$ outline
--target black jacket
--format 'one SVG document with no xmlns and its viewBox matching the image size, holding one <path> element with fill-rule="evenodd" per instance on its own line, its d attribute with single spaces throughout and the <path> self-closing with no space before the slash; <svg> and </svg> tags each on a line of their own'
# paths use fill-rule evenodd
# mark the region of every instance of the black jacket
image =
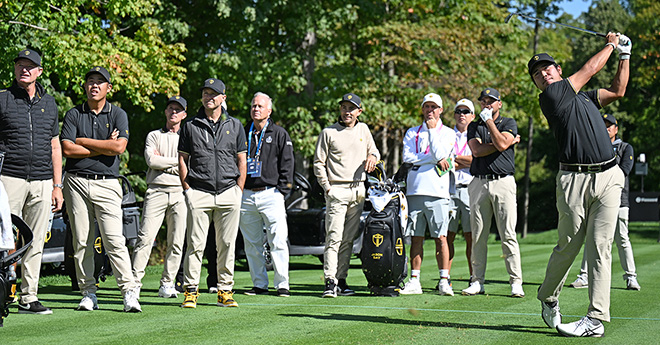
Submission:
<svg viewBox="0 0 660 345">
<path fill-rule="evenodd" d="M 29 180 L 50 180 L 53 176 L 51 139 L 59 135 L 59 127 L 57 106 L 54 99 L 40 84 L 36 83 L 36 95 L 30 100 L 26 90 L 20 88 L 15 80 L 11 87 L 7 89 L 0 90 L 0 151 L 5 152 L 5 158 L 2 170 L 2 175 Z"/>
<path fill-rule="evenodd" d="M 191 188 L 213 194 L 219 194 L 236 185 L 236 181 L 240 174 L 237 163 L 237 153 L 247 152 L 245 133 L 242 125 L 239 120 L 224 113 L 214 130 L 206 116 L 202 106 L 195 117 L 184 124 L 180 131 L 178 151 L 189 155 L 188 166 L 188 173 L 186 179 Z"/>
<path fill-rule="evenodd" d="M 282 194 L 286 195 L 291 191 L 295 169 L 294 162 L 293 145 L 288 133 L 285 129 L 275 124 L 269 119 L 263 138 L 260 151 L 261 171 L 261 177 L 252 177 L 248 174 L 246 179 L 245 188 L 249 189 L 261 187 L 276 187 Z M 253 135 L 248 156 L 248 158 L 254 158 L 257 149 L 259 137 Z M 249 141 L 249 131 L 252 123 L 249 123 L 244 129 Z"/>
</svg>

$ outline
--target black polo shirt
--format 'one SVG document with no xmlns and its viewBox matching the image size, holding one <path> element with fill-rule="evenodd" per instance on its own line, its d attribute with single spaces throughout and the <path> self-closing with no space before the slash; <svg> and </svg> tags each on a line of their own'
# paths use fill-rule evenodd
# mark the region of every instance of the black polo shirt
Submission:
<svg viewBox="0 0 660 345">
<path fill-rule="evenodd" d="M 576 164 L 592 164 L 605 162 L 615 157 L 605 124 L 599 111 L 601 107 L 597 90 L 576 93 L 568 78 L 548 85 L 544 92 L 539 95 L 540 106 L 558 143 L 559 153 L 559 161 L 563 163 Z"/>
<path fill-rule="evenodd" d="M 95 114 L 90 108 L 87 103 L 77 106 L 66 113 L 62 127 L 61 140 L 66 140 L 75 143 L 76 138 L 88 138 L 102 140 L 108 139 L 115 128 L 119 131 L 119 138 L 129 139 L 129 130 L 127 114 L 120 108 L 106 101 L 103 109 L 99 114 Z M 79 159 L 73 158 L 67 158 L 66 162 L 65 171 L 70 173 L 93 174 L 113 176 L 117 177 L 119 173 L 120 156 L 112 156 L 100 155 L 98 156 Z"/>
<path fill-rule="evenodd" d="M 483 157 L 474 157 L 470 168 L 470 172 L 473 176 L 493 174 L 502 175 L 513 175 L 515 171 L 514 156 L 514 145 L 512 145 L 503 152 L 497 151 Z M 480 119 L 476 122 L 470 123 L 468 127 L 468 141 L 472 139 L 480 139 L 483 144 L 492 143 L 492 139 L 489 131 L 484 121 Z M 500 115 L 494 121 L 497 129 L 502 133 L 509 133 L 515 137 L 518 133 L 517 124 L 515 120 L 511 118 L 504 117 Z"/>
</svg>

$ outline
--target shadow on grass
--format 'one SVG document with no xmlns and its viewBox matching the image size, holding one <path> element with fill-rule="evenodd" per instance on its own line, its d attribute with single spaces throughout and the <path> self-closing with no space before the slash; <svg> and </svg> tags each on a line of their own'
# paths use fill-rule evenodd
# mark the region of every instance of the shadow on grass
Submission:
<svg viewBox="0 0 660 345">
<path fill-rule="evenodd" d="M 289 317 L 312 318 L 322 320 L 352 321 L 391 324 L 418 326 L 464 329 L 474 329 L 513 332 L 545 334 L 549 336 L 561 336 L 547 327 L 533 326 L 509 325 L 494 325 L 474 324 L 434 321 L 419 321 L 387 317 L 383 316 L 375 316 L 348 314 L 328 314 L 324 315 L 304 314 L 278 314 L 282 316 Z"/>
</svg>

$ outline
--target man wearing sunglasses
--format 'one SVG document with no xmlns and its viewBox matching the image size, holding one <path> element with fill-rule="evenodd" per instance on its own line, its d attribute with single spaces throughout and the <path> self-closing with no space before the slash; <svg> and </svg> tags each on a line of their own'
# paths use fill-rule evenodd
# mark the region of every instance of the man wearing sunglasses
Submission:
<svg viewBox="0 0 660 345">
<path fill-rule="evenodd" d="M 454 248 L 454 241 L 458 231 L 459 219 L 463 231 L 463 235 L 466 241 L 466 254 L 470 276 L 473 274 L 471 262 L 471 257 L 472 237 L 470 223 L 470 214 L 468 186 L 474 177 L 470 174 L 470 169 L 473 157 L 468 144 L 467 133 L 468 126 L 475 118 L 473 102 L 468 99 L 462 99 L 457 102 L 454 110 L 456 142 L 454 146 L 454 154 L 455 172 L 453 172 L 455 184 L 455 192 L 451 197 L 449 227 L 447 237 L 447 242 L 449 250 L 449 270 L 451 270 L 452 263 L 455 251 Z"/>
<path fill-rule="evenodd" d="M 487 242 L 491 227 L 491 222 L 494 217 L 501 239 L 502 249 L 511 287 L 511 297 L 524 297 L 520 256 L 520 252 L 515 230 L 517 217 L 516 196 L 516 184 L 514 176 L 514 145 L 520 141 L 520 137 L 517 133 L 517 125 L 514 119 L 501 116 L 500 112 L 502 105 L 499 92 L 492 88 L 487 88 L 481 92 L 479 99 L 482 110 L 479 121 L 471 123 L 468 128 L 468 144 L 474 156 L 470 171 L 474 178 L 468 187 L 470 201 L 472 240 L 472 265 L 474 274 L 468 288 L 461 291 L 463 295 L 484 294 L 484 288 L 487 254 Z"/>
</svg>

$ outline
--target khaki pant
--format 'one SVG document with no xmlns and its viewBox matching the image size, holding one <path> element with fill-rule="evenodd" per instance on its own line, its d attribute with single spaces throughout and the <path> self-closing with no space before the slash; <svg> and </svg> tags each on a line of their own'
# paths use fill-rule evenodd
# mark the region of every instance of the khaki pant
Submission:
<svg viewBox="0 0 660 345">
<path fill-rule="evenodd" d="M 522 284 L 521 260 L 519 247 L 516 236 L 517 207 L 516 198 L 516 184 L 513 176 L 509 176 L 496 180 L 488 180 L 483 178 L 475 177 L 468 186 L 471 214 L 471 226 L 473 242 L 472 247 L 472 265 L 474 274 L 473 281 L 478 281 L 483 285 L 485 281 L 485 277 L 487 257 L 487 242 L 493 216 L 495 217 L 496 225 L 501 238 L 501 245 L 510 284 Z"/>
<path fill-rule="evenodd" d="M 52 180 L 40 180 L 28 181 L 23 179 L 5 176 L 1 176 L 0 179 L 4 185 L 8 196 L 11 212 L 21 217 L 31 229 L 34 237 L 31 246 L 24 254 L 21 269 L 21 303 L 26 304 L 39 300 L 37 296 L 43 250 L 48 229 L 49 219 L 51 210 Z"/>
<path fill-rule="evenodd" d="M 325 195 L 326 205 L 326 240 L 324 254 L 324 275 L 325 279 L 345 279 L 347 276 L 353 244 L 359 229 L 360 217 L 362 212 L 365 199 L 365 188 L 361 182 L 357 187 L 350 184 L 332 184 L 330 192 Z"/>
<path fill-rule="evenodd" d="M 160 283 L 162 285 L 169 285 L 174 283 L 182 258 L 182 251 L 186 230 L 187 209 L 184 196 L 181 190 L 168 192 L 148 187 L 144 199 L 142 219 L 137 241 L 133 254 L 133 273 L 136 280 L 141 286 L 141 281 L 145 274 L 145 269 L 148 264 L 154 241 L 165 217 L 167 225 L 167 244 L 164 267 Z"/>
<path fill-rule="evenodd" d="M 234 283 L 233 277 L 234 273 L 235 245 L 238 232 L 242 194 L 240 187 L 234 186 L 220 194 L 216 195 L 189 188 L 185 193 L 186 203 L 188 207 L 187 236 L 188 247 L 184 262 L 184 288 L 197 288 L 199 284 L 203 256 L 206 243 L 209 225 L 212 219 L 215 227 L 217 255 L 217 274 L 218 280 L 217 289 L 222 290 L 232 290 Z"/>
<path fill-rule="evenodd" d="M 617 246 L 621 266 L 624 272 L 623 278 L 626 283 L 629 277 L 637 277 L 633 252 L 629 236 L 628 222 L 629 216 L 629 207 L 621 207 L 619 210 L 617 223 L 614 236 L 614 241 Z M 588 271 L 587 256 L 583 254 L 583 257 L 580 271 L 580 275 L 587 279 L 588 275 Z"/>
<path fill-rule="evenodd" d="M 590 300 L 587 316 L 605 321 L 610 321 L 609 307 L 610 302 L 611 268 L 611 247 L 614 235 L 624 180 L 624 173 L 616 166 L 606 171 L 598 173 L 580 173 L 561 171 L 557 174 L 556 181 L 557 209 L 559 214 L 558 229 L 558 241 L 549 259 L 544 280 L 539 288 L 537 298 L 542 301 L 549 302 L 557 301 L 572 264 L 584 243 L 588 266 L 588 292 Z"/>
<path fill-rule="evenodd" d="M 94 218 L 98 225 L 102 241 L 118 285 L 122 292 L 139 287 L 132 274 L 130 257 L 123 234 L 123 215 L 121 207 L 122 195 L 121 185 L 117 179 L 94 180 L 67 174 L 64 181 L 64 195 L 70 222 L 73 240 L 74 259 L 78 283 L 82 294 L 95 293 L 97 289 L 94 274 L 94 247 L 95 233 Z"/>
</svg>

